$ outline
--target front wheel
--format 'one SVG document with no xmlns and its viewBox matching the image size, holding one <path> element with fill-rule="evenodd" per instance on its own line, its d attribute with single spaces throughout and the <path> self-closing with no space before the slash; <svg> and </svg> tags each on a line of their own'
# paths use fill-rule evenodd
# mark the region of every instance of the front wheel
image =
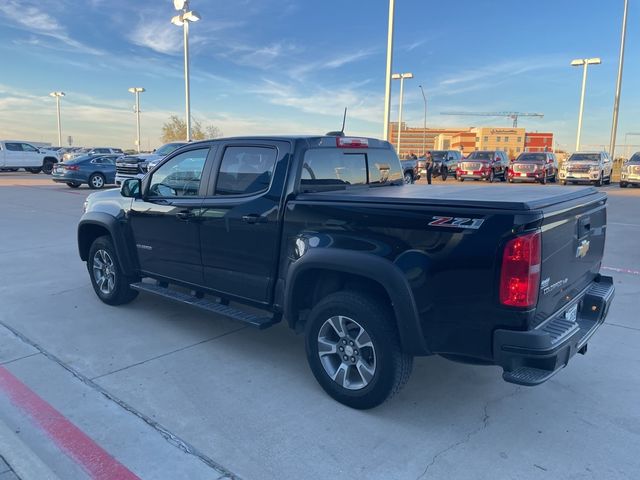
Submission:
<svg viewBox="0 0 640 480">
<path fill-rule="evenodd" d="M 399 391 L 409 378 L 414 357 L 402 352 L 393 314 L 389 305 L 371 296 L 353 291 L 343 291 L 330 294 L 313 307 L 307 321 L 305 333 L 305 344 L 308 363 L 317 381 L 328 394 L 339 402 L 356 409 L 369 409 L 379 405 Z"/>
<path fill-rule="evenodd" d="M 446 181 L 448 177 L 448 169 L 446 168 L 444 168 L 441 173 L 441 177 L 443 181 Z"/>
<path fill-rule="evenodd" d="M 493 183 L 495 179 L 495 173 L 492 169 L 487 180 L 489 183 Z"/>
<path fill-rule="evenodd" d="M 42 172 L 48 175 L 52 174 L 54 166 L 54 162 L 50 161 L 44 161 L 42 168 Z"/>
<path fill-rule="evenodd" d="M 603 180 L 603 173 L 601 173 L 600 178 L 596 181 L 594 183 L 595 186 L 602 187 L 604 183 Z"/>
<path fill-rule="evenodd" d="M 462 177 L 458 177 L 458 181 L 463 182 L 464 182 L 465 179 Z"/>
<path fill-rule="evenodd" d="M 409 172 L 406 172 L 404 175 L 404 183 L 406 184 L 410 184 L 414 183 L 414 179 L 413 175 Z"/>
<path fill-rule="evenodd" d="M 102 302 L 111 305 L 119 305 L 128 303 L 138 296 L 138 291 L 131 289 L 130 284 L 138 280 L 137 278 L 125 275 L 121 270 L 113 243 L 109 236 L 102 236 L 95 239 L 90 249 L 87 262 L 87 266 L 93 287 L 96 294 Z"/>
<path fill-rule="evenodd" d="M 625 182 L 620 182 L 620 188 L 625 188 L 627 187 L 627 183 Z"/>
</svg>

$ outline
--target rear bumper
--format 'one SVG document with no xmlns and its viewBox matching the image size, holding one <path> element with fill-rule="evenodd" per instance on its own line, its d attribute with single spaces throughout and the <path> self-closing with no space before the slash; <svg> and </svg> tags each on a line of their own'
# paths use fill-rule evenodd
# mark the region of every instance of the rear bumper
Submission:
<svg viewBox="0 0 640 480">
<path fill-rule="evenodd" d="M 585 353 L 588 341 L 604 321 L 615 293 L 613 278 L 601 275 L 575 299 L 552 317 L 531 331 L 495 330 L 493 340 L 493 353 L 495 363 L 504 369 L 503 378 L 507 382 L 530 386 L 542 383 L 566 366 L 571 358 L 578 352 Z M 566 318 L 566 314 L 577 304 L 577 316 L 575 321 Z"/>
</svg>

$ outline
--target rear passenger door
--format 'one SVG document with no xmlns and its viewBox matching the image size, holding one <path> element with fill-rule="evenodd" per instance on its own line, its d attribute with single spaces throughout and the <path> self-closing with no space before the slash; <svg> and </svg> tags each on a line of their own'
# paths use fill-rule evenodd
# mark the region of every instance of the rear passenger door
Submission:
<svg viewBox="0 0 640 480">
<path fill-rule="evenodd" d="M 205 286 L 217 292 L 261 303 L 269 303 L 276 273 L 280 240 L 280 224 L 282 200 L 291 144 L 284 141 L 229 141 L 220 143 L 208 192 L 202 204 L 200 238 Z"/>
<path fill-rule="evenodd" d="M 23 155 L 22 144 L 13 142 L 6 142 L 5 145 L 5 149 L 6 167 L 24 167 L 28 166 Z"/>
</svg>

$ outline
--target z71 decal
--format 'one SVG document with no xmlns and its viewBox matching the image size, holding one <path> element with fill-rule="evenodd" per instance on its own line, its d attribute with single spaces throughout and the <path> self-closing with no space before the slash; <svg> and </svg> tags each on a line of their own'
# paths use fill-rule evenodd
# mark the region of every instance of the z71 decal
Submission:
<svg viewBox="0 0 640 480">
<path fill-rule="evenodd" d="M 427 225 L 431 226 L 435 226 L 452 228 L 473 229 L 478 230 L 484 222 L 484 219 L 479 219 L 452 217 L 437 216 L 433 216 L 432 218 L 433 220 Z"/>
</svg>

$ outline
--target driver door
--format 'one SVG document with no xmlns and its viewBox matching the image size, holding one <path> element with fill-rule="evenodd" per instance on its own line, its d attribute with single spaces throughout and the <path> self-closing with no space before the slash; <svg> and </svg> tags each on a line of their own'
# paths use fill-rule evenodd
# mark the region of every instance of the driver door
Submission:
<svg viewBox="0 0 640 480">
<path fill-rule="evenodd" d="M 143 183 L 143 198 L 133 200 L 130 212 L 130 223 L 135 242 L 141 270 L 147 275 L 202 286 L 203 278 L 200 243 L 200 229 L 201 209 L 215 148 L 202 146 L 177 154 L 148 176 Z"/>
</svg>

